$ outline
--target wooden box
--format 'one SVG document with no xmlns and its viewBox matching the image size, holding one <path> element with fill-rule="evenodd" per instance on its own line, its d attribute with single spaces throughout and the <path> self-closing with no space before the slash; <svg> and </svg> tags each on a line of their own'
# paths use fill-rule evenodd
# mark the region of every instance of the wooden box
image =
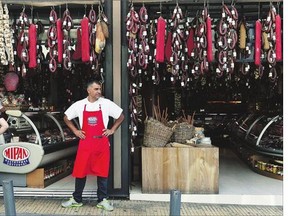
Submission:
<svg viewBox="0 0 288 216">
<path fill-rule="evenodd" d="M 183 193 L 208 194 L 215 194 L 219 193 L 219 148 L 214 146 L 208 147 L 196 147 L 182 148 L 172 147 L 154 148 L 142 147 L 142 193 L 170 193 L 170 190 L 174 189 L 179 190 Z"/>
</svg>

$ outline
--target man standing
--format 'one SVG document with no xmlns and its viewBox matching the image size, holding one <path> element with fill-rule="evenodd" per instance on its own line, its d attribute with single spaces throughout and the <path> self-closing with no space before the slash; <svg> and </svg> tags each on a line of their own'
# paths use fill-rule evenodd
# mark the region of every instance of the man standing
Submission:
<svg viewBox="0 0 288 216">
<path fill-rule="evenodd" d="M 120 107 L 110 100 L 102 97 L 102 87 L 100 82 L 94 80 L 87 83 L 87 89 L 88 97 L 78 101 L 71 105 L 65 112 L 64 121 L 76 136 L 80 138 L 79 144 L 73 170 L 72 176 L 75 177 L 75 190 L 72 197 L 67 201 L 62 203 L 62 207 L 78 207 L 83 205 L 82 200 L 82 195 L 86 182 L 86 175 L 92 175 L 97 176 L 97 200 L 98 202 L 97 207 L 110 211 L 113 211 L 113 206 L 111 206 L 108 200 L 108 178 L 110 159 L 110 145 L 108 136 L 113 135 L 124 119 L 123 111 Z M 110 116 L 116 119 L 112 127 L 109 130 L 107 127 Z M 81 130 L 77 129 L 71 120 L 78 117 Z"/>
</svg>

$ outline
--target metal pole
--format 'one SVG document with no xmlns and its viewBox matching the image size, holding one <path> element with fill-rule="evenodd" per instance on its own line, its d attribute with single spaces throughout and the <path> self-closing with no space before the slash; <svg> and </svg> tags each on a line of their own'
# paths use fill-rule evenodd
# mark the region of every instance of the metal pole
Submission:
<svg viewBox="0 0 288 216">
<path fill-rule="evenodd" d="M 171 190 L 170 193 L 170 216 L 180 216 L 181 200 L 181 192 L 178 190 Z"/>
<path fill-rule="evenodd" d="M 14 216 L 16 215 L 15 203 L 13 187 L 13 181 L 11 180 L 4 180 L 2 181 L 3 189 L 4 202 L 5 210 L 5 215 Z"/>
</svg>

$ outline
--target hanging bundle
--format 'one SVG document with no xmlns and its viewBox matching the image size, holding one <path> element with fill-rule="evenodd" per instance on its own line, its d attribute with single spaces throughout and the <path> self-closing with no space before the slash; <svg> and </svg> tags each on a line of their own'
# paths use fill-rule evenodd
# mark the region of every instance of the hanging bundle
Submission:
<svg viewBox="0 0 288 216">
<path fill-rule="evenodd" d="M 275 49 L 276 57 L 276 61 L 281 61 L 282 59 L 282 43 L 281 26 L 281 18 L 279 14 L 278 13 L 275 17 L 275 32 L 276 40 Z"/>
<path fill-rule="evenodd" d="M 95 49 L 96 53 L 100 54 L 105 47 L 106 41 L 105 36 L 104 34 L 102 25 L 100 20 L 98 20 L 96 26 L 96 34 Z"/>
<path fill-rule="evenodd" d="M 259 66 L 261 63 L 261 43 L 262 29 L 262 25 L 260 21 L 261 20 L 257 20 L 255 24 L 255 48 L 254 53 L 255 51 L 254 60 L 255 65 Z"/>
<path fill-rule="evenodd" d="M 246 40 L 247 36 L 246 25 L 244 21 L 241 21 L 241 23 L 239 29 L 239 48 L 241 49 L 245 49 L 246 47 Z"/>
<path fill-rule="evenodd" d="M 81 39 L 81 47 L 82 53 L 81 51 L 82 57 L 82 62 L 88 62 L 90 59 L 90 53 L 89 36 L 89 19 L 85 16 L 81 21 L 82 36 Z"/>
<path fill-rule="evenodd" d="M 61 63 L 62 63 L 63 59 L 63 34 L 62 25 L 62 21 L 59 17 L 59 20 L 58 18 L 56 22 L 57 36 L 58 56 L 58 62 Z"/>
<path fill-rule="evenodd" d="M 31 68 L 36 68 L 37 66 L 37 31 L 36 26 L 35 24 L 31 24 L 29 28 L 29 35 L 28 33 L 29 39 L 29 62 L 28 67 Z"/>
<path fill-rule="evenodd" d="M 80 60 L 82 55 L 82 45 L 81 28 L 79 28 L 81 27 L 77 28 L 77 41 L 75 51 L 72 56 L 72 59 L 75 60 Z"/>
<path fill-rule="evenodd" d="M 207 15 L 206 22 L 206 30 L 207 46 L 207 60 L 209 63 L 213 61 L 213 50 L 212 39 L 212 35 L 211 18 L 208 16 Z"/>
<path fill-rule="evenodd" d="M 187 41 L 187 50 L 188 48 L 187 53 L 190 58 L 192 51 L 193 53 L 195 43 L 194 40 L 194 33 L 195 29 L 193 28 L 192 27 L 189 31 L 189 33 Z"/>
<path fill-rule="evenodd" d="M 165 47 L 165 57 L 167 62 L 170 62 L 170 58 L 172 54 L 172 33 L 170 30 L 168 33 L 166 42 Z"/>
<path fill-rule="evenodd" d="M 156 62 L 161 63 L 165 62 L 164 61 L 165 45 L 165 36 L 166 22 L 164 18 L 160 16 L 157 21 L 157 28 L 156 45 L 156 59 L 155 57 Z"/>
</svg>

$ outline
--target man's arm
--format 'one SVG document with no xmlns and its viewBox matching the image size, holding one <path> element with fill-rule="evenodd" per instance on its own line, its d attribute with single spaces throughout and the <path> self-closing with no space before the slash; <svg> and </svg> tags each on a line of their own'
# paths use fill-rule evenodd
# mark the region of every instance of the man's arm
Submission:
<svg viewBox="0 0 288 216">
<path fill-rule="evenodd" d="M 116 119 L 112 127 L 110 128 L 112 129 L 105 129 L 104 128 L 103 133 L 102 135 L 108 136 L 114 134 L 115 132 L 121 124 L 123 122 L 124 118 L 124 116 L 122 112 L 118 119 Z"/>
<path fill-rule="evenodd" d="M 64 121 L 69 128 L 75 135 L 81 139 L 84 139 L 85 137 L 85 132 L 81 130 L 80 130 L 77 128 L 76 127 L 71 120 L 68 119 L 66 115 L 64 115 Z"/>
</svg>

